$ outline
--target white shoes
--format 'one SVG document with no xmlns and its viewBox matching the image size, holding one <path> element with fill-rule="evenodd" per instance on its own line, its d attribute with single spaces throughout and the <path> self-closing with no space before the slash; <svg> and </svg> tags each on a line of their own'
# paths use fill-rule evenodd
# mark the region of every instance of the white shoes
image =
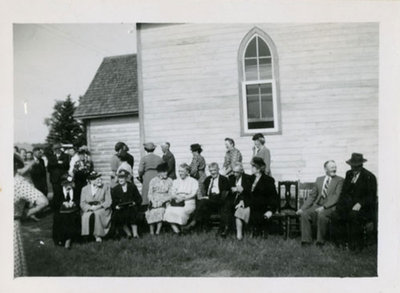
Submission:
<svg viewBox="0 0 400 293">
<path fill-rule="evenodd" d="M 96 242 L 101 243 L 102 242 L 102 238 L 100 237 L 96 237 Z"/>
</svg>

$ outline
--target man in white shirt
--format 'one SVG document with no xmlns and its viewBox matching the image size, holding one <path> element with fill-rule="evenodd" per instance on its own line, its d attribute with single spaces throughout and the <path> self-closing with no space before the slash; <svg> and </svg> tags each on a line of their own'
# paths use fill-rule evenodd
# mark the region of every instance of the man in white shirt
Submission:
<svg viewBox="0 0 400 293">
<path fill-rule="evenodd" d="M 337 167 L 334 161 L 331 160 L 324 163 L 325 175 L 317 178 L 313 189 L 301 208 L 296 212 L 299 216 L 300 214 L 302 246 L 307 245 L 312 243 L 312 223 L 316 224 L 317 228 L 317 241 L 316 243 L 319 247 L 323 245 L 325 241 L 325 237 L 330 219 L 331 215 L 335 211 L 335 207 L 341 193 L 344 179 L 336 174 Z"/>
<path fill-rule="evenodd" d="M 207 224 L 212 214 L 220 214 L 221 217 L 220 228 L 219 232 L 222 237 L 226 237 L 228 230 L 230 218 L 230 214 L 229 212 L 230 206 L 229 204 L 231 200 L 230 186 L 228 178 L 219 174 L 219 167 L 217 163 L 211 163 L 209 166 L 209 171 L 211 175 L 206 178 L 204 182 L 204 189 L 206 192 L 206 196 L 201 197 L 195 212 L 193 221 L 186 227 L 186 231 L 196 225 L 196 223 Z"/>
</svg>

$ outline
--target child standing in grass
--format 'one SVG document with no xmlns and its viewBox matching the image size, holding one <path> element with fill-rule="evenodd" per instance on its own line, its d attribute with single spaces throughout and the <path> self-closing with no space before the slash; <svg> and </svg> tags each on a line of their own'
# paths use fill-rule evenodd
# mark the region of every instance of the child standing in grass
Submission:
<svg viewBox="0 0 400 293">
<path fill-rule="evenodd" d="M 159 235 L 162 227 L 162 223 L 165 211 L 165 205 L 168 200 L 169 202 L 169 195 L 168 195 L 173 183 L 172 179 L 168 177 L 168 163 L 162 163 L 157 166 L 157 176 L 150 181 L 149 188 L 148 199 L 149 197 L 149 208 L 146 214 L 146 219 L 150 227 L 150 235 L 155 235 L 153 234 Z"/>
</svg>

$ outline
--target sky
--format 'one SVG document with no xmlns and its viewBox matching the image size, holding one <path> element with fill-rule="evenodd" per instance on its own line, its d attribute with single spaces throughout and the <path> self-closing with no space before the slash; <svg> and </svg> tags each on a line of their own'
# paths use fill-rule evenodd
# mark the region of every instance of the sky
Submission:
<svg viewBox="0 0 400 293">
<path fill-rule="evenodd" d="M 14 24 L 14 143 L 39 143 L 44 142 L 49 130 L 44 123 L 45 118 L 50 117 L 56 100 L 64 100 L 70 93 L 72 100 L 77 101 L 80 95 L 84 95 L 104 57 L 111 56 L 136 53 L 136 33 L 135 24 Z"/>
</svg>

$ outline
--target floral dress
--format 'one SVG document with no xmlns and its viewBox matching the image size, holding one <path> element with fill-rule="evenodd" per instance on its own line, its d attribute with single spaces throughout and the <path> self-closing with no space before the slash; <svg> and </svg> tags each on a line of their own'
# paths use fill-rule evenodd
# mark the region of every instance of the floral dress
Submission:
<svg viewBox="0 0 400 293">
<path fill-rule="evenodd" d="M 28 203 L 33 206 L 38 199 L 43 198 L 46 202 L 47 200 L 44 195 L 32 185 L 25 180 L 20 174 L 16 174 L 14 178 L 14 234 L 13 238 L 14 242 L 13 244 L 14 256 L 14 277 L 19 277 L 27 275 L 27 270 L 23 248 L 23 244 L 22 239 L 20 228 L 20 218 L 22 217 L 26 203 Z"/>
<path fill-rule="evenodd" d="M 169 193 L 171 188 L 173 184 L 173 182 L 171 178 L 162 179 L 157 176 L 150 181 L 149 187 L 149 191 L 148 196 L 150 204 L 149 205 L 149 209 L 146 213 L 146 219 L 149 224 L 157 223 L 162 221 L 164 216 L 165 210 L 165 203 L 170 200 Z"/>
</svg>

